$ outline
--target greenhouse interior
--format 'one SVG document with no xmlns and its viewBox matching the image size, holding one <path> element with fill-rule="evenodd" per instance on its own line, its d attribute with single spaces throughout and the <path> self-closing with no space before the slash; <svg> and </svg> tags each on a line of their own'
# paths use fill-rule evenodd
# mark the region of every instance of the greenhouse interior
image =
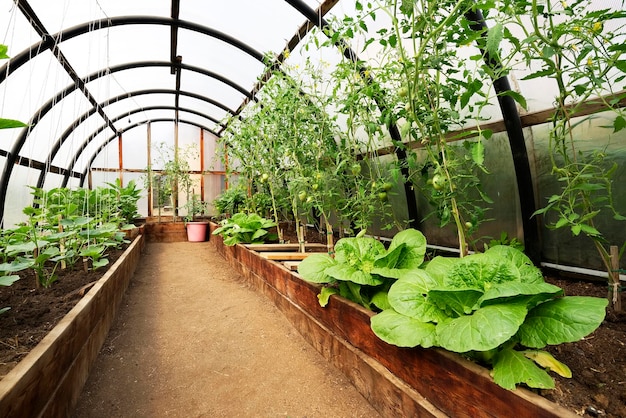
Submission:
<svg viewBox="0 0 626 418">
<path fill-rule="evenodd" d="M 626 266 L 626 6 L 625 0 L 234 0 L 230 1 L 2 0 L 0 47 L 0 212 L 1 216 L 0 307 L 1 339 L 0 416 L 93 417 L 167 416 L 510 417 L 626 417 L 626 316 L 622 305 Z"/>
</svg>

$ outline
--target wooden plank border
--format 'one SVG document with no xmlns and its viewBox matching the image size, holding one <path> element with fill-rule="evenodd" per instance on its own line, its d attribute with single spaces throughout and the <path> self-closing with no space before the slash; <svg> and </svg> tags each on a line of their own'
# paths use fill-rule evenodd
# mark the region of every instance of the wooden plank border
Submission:
<svg viewBox="0 0 626 418">
<path fill-rule="evenodd" d="M 269 298 L 283 313 L 310 344 L 314 347 L 330 362 L 344 373 L 371 404 L 384 416 L 421 416 L 482 417 L 509 416 L 519 418 L 550 418 L 577 417 L 574 413 L 530 391 L 523 389 L 508 391 L 495 384 L 487 370 L 455 354 L 437 349 L 406 349 L 387 344 L 375 336 L 371 330 L 369 320 L 373 313 L 343 298 L 333 296 L 325 308 L 320 307 L 318 301 L 319 286 L 305 281 L 279 263 L 266 259 L 240 245 L 233 247 L 224 246 L 220 237 L 212 236 L 211 239 L 218 250 L 247 280 L 252 287 Z"/>
<path fill-rule="evenodd" d="M 74 408 L 94 362 L 116 315 L 128 285 L 138 263 L 144 246 L 144 235 L 138 235 L 124 253 L 109 269 L 105 274 L 75 306 L 47 335 L 39 344 L 0 381 L 0 417 L 69 417 Z"/>
</svg>

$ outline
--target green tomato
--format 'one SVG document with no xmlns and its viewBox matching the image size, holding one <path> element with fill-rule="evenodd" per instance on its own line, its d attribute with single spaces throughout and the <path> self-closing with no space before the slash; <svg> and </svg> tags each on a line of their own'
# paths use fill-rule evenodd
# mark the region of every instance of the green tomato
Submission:
<svg viewBox="0 0 626 418">
<path fill-rule="evenodd" d="M 306 191 L 302 191 L 298 193 L 298 197 L 300 201 L 304 202 L 307 198 L 307 194 Z"/>
<path fill-rule="evenodd" d="M 474 225 L 470 222 L 469 221 L 465 222 L 465 225 L 467 229 L 471 229 L 473 226 Z"/>
<path fill-rule="evenodd" d="M 318 190 L 319 186 L 319 184 L 318 183 L 314 183 L 312 186 L 312 188 L 314 191 Z"/>
<path fill-rule="evenodd" d="M 399 97 L 403 98 L 407 96 L 408 94 L 408 88 L 406 86 L 402 86 L 398 91 L 398 93 Z"/>
<path fill-rule="evenodd" d="M 445 187 L 446 181 L 446 177 L 440 174 L 435 174 L 432 179 L 432 184 L 434 189 L 437 190 L 441 190 Z"/>
<path fill-rule="evenodd" d="M 357 163 L 353 164 L 350 169 L 352 174 L 352 175 L 356 176 L 360 174 L 361 172 L 361 165 Z"/>
<path fill-rule="evenodd" d="M 393 188 L 393 184 L 389 182 L 385 182 L 384 184 L 383 182 L 382 189 L 385 191 L 389 191 Z"/>
<path fill-rule="evenodd" d="M 309 195 L 306 199 L 306 202 L 309 203 L 313 202 L 313 198 L 310 196 Z"/>
<path fill-rule="evenodd" d="M 380 201 L 384 201 L 383 202 L 387 200 L 387 193 L 385 192 L 380 192 L 379 194 L 378 192 L 378 197 Z"/>
<path fill-rule="evenodd" d="M 268 180 L 269 176 L 267 173 L 263 173 L 261 176 L 261 182 L 264 182 Z"/>
</svg>

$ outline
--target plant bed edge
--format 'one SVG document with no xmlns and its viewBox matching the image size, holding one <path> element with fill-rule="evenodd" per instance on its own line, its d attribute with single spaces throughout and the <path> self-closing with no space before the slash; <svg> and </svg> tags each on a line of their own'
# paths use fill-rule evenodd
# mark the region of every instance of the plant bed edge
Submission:
<svg viewBox="0 0 626 418">
<path fill-rule="evenodd" d="M 513 416 L 520 417 L 577 417 L 575 413 L 526 389 L 506 390 L 494 383 L 488 370 L 455 354 L 439 349 L 405 349 L 387 344 L 374 335 L 370 328 L 369 318 L 374 314 L 343 298 L 334 296 L 325 308 L 320 307 L 317 298 L 319 286 L 305 281 L 279 263 L 267 260 L 241 245 L 230 247 L 224 245 L 221 237 L 212 235 L 211 240 L 220 253 L 257 289 L 269 297 L 310 344 L 347 376 L 368 401 L 384 416 L 441 416 L 474 417 Z"/>
<path fill-rule="evenodd" d="M 79 395 L 119 308 L 127 287 L 137 265 L 145 242 L 143 235 L 138 235 L 120 257 L 94 285 L 28 355 L 21 360 L 0 382 L 0 416 L 48 416 L 52 417 L 69 416 L 78 399 Z"/>
</svg>

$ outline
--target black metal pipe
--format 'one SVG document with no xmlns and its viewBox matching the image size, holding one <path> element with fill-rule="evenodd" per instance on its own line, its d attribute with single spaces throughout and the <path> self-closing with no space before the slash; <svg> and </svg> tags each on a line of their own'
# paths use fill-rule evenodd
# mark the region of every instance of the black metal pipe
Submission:
<svg viewBox="0 0 626 418">
<path fill-rule="evenodd" d="M 525 252 L 537 266 L 541 261 L 541 243 L 537 218 L 533 216 L 536 208 L 533 180 L 522 124 L 515 100 L 510 95 L 502 94 L 512 90 L 509 81 L 505 75 L 493 80 L 494 89 L 497 94 L 499 104 L 508 136 L 516 177 L 521 213 L 524 238 Z M 487 25 L 480 10 L 476 9 L 466 12 L 465 17 L 470 23 L 470 27 L 474 30 L 482 33 L 482 39 L 478 41 L 484 61 L 495 73 L 502 67 L 498 58 L 490 55 L 480 43 L 486 39 Z"/>
</svg>

